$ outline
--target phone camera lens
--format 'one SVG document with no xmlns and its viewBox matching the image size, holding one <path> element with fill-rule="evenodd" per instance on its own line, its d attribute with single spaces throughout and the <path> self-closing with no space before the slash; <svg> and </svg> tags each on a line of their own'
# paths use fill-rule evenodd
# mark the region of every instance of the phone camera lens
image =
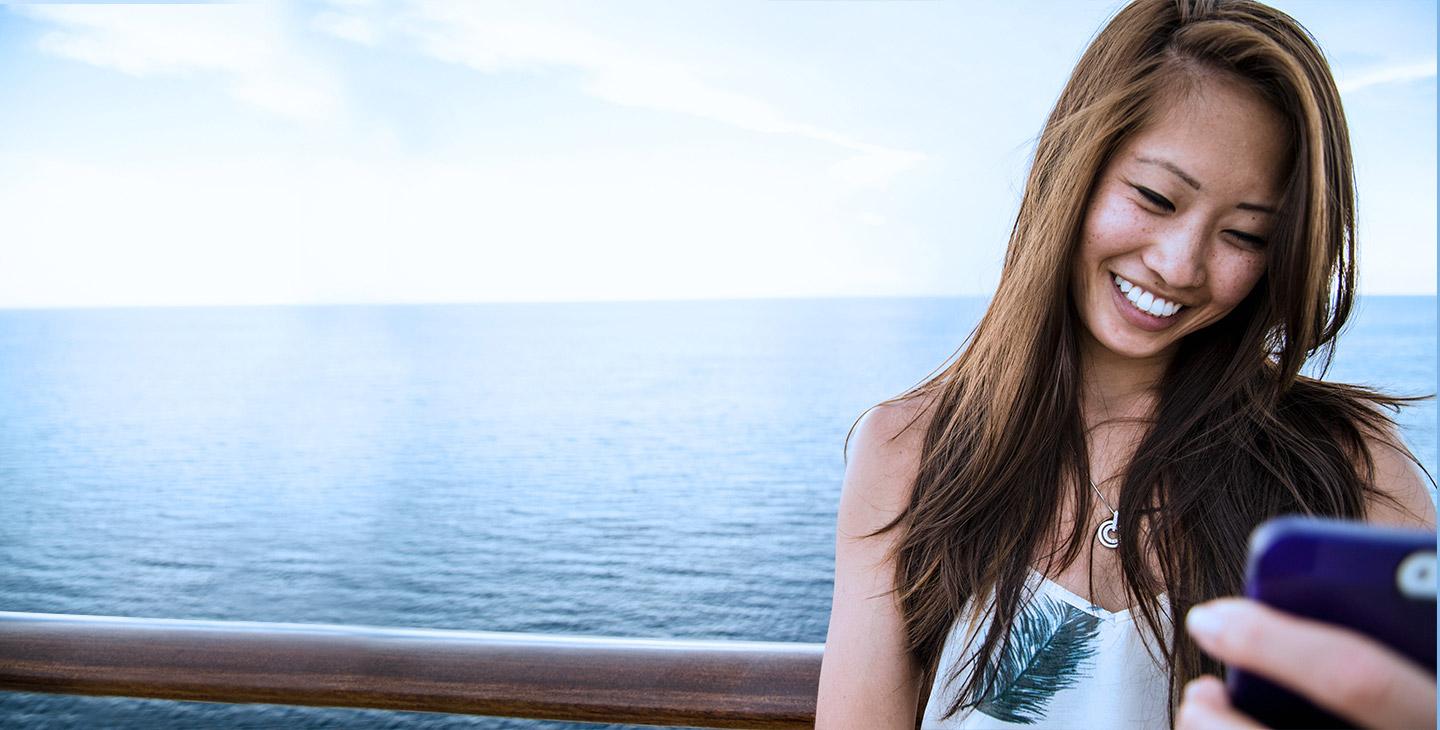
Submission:
<svg viewBox="0 0 1440 730">
<path fill-rule="evenodd" d="M 1436 569 L 1436 553 L 1432 551 L 1420 551 L 1407 556 L 1399 565 L 1396 574 L 1397 587 L 1402 595 L 1408 598 L 1435 601 L 1437 592 Z"/>
</svg>

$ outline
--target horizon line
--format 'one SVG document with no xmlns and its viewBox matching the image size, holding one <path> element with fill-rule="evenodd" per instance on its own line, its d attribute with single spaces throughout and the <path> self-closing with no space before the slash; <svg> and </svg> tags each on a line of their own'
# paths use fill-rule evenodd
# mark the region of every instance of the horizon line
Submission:
<svg viewBox="0 0 1440 730">
<path fill-rule="evenodd" d="M 761 296 L 724 297 L 601 299 L 494 300 L 378 301 L 214 303 L 116 304 L 36 305 L 0 305 L 0 313 L 21 312 L 163 309 L 319 308 L 364 307 L 389 307 L 528 305 L 588 305 L 745 302 L 886 300 L 989 299 L 994 294 L 896 294 L 888 295 Z M 1357 293 L 1356 301 L 1379 298 L 1437 298 L 1437 292 L 1418 293 Z"/>
</svg>

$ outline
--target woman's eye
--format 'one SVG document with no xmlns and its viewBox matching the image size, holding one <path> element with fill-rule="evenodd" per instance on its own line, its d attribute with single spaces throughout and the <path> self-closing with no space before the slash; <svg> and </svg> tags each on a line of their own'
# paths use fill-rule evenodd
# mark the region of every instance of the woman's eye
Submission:
<svg viewBox="0 0 1440 730">
<path fill-rule="evenodd" d="M 1266 247 L 1267 243 L 1265 239 L 1249 234 L 1238 231 L 1230 230 L 1225 232 L 1229 234 L 1234 238 L 1237 239 L 1244 245 L 1251 248 L 1262 249 Z"/>
<path fill-rule="evenodd" d="M 1145 198 L 1149 202 L 1167 212 L 1175 210 L 1174 205 L 1164 197 L 1153 191 L 1140 186 L 1133 186 L 1137 192 Z"/>
</svg>

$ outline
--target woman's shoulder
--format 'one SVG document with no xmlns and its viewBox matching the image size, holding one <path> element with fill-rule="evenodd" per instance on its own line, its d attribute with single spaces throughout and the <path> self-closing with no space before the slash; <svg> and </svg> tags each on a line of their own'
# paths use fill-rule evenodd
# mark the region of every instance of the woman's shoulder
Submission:
<svg viewBox="0 0 1440 730">
<path fill-rule="evenodd" d="M 1341 440 L 1357 471 L 1378 490 L 1367 502 L 1367 520 L 1372 522 L 1434 529 L 1436 520 L 1435 503 L 1430 484 L 1393 419 L 1384 409 L 1397 409 L 1407 400 L 1393 398 L 1366 387 L 1301 377 L 1282 400 L 1280 411 L 1293 421 L 1305 421 L 1310 433 L 1321 431 L 1337 434 L 1337 428 L 1349 431 L 1354 437 Z"/>
<path fill-rule="evenodd" d="M 920 463 L 925 437 L 934 409 L 934 397 L 921 394 L 887 401 L 870 408 L 855 423 L 847 440 L 846 451 L 846 490 L 860 493 L 868 503 L 888 506 L 887 511 L 897 509 L 906 502 Z"/>
<path fill-rule="evenodd" d="M 1362 433 L 1368 457 L 1368 465 L 1362 460 L 1357 466 L 1361 468 L 1370 467 L 1372 482 L 1382 495 L 1371 499 L 1367 505 L 1367 520 L 1371 522 L 1429 529 L 1436 529 L 1436 508 L 1431 488 L 1414 456 L 1406 446 L 1397 428 L 1392 424 L 1363 428 Z"/>
<path fill-rule="evenodd" d="M 934 396 L 930 394 L 912 394 L 878 404 L 866 410 L 856 422 L 852 430 L 847 455 L 863 453 L 873 458 L 898 459 L 908 456 L 918 456 L 934 412 Z"/>
</svg>

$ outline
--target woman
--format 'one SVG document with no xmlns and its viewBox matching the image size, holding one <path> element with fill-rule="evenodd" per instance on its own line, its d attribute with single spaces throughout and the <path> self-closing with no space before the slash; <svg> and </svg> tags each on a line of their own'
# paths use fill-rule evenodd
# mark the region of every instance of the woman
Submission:
<svg viewBox="0 0 1440 730">
<path fill-rule="evenodd" d="M 995 297 L 954 363 L 909 392 L 866 413 L 853 432 L 838 520 L 835 591 L 817 708 L 818 728 L 909 728 L 923 715 L 923 727 L 1156 727 L 1169 723 L 1186 682 L 1221 669 L 1173 621 L 1199 602 L 1240 592 L 1248 532 L 1270 516 L 1294 512 L 1434 526 L 1434 508 L 1410 456 L 1381 409 L 1406 400 L 1298 375 L 1307 359 L 1328 353 L 1352 306 L 1355 205 L 1347 128 L 1334 81 L 1313 39 L 1289 16 L 1250 1 L 1136 0 L 1106 25 L 1079 62 L 1042 131 Z"/>
</svg>

